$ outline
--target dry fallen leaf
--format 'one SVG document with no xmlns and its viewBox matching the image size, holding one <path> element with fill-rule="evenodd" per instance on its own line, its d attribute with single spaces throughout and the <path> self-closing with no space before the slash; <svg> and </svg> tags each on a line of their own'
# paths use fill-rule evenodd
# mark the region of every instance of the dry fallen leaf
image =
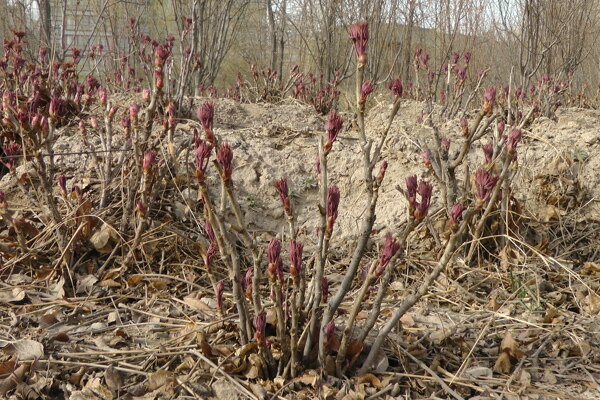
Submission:
<svg viewBox="0 0 600 400">
<path fill-rule="evenodd" d="M 21 364 L 4 379 L 0 380 L 0 396 L 4 397 L 7 393 L 15 388 L 18 384 L 22 382 L 23 378 L 27 372 L 30 364 Z"/>
<path fill-rule="evenodd" d="M 175 383 L 175 377 L 173 372 L 164 370 L 159 370 L 149 376 L 146 385 L 149 391 L 153 391 L 166 385 L 170 383 Z"/>
<path fill-rule="evenodd" d="M 95 249 L 101 253 L 108 253 L 112 250 L 112 246 L 110 242 L 111 238 L 111 234 L 112 228 L 107 224 L 103 224 L 89 239 L 90 243 L 94 246 Z"/>
<path fill-rule="evenodd" d="M 600 296 L 594 292 L 590 290 L 587 297 L 587 303 L 585 308 L 588 313 L 592 315 L 594 315 L 600 312 Z"/>
<path fill-rule="evenodd" d="M 368 374 L 363 375 L 357 379 L 357 384 L 362 384 L 366 383 L 370 384 L 373 388 L 381 389 L 382 385 L 380 380 L 374 375 L 370 373 L 366 373 Z"/>
<path fill-rule="evenodd" d="M 525 354 L 519 350 L 517 342 L 514 339 L 510 331 L 507 331 L 502 341 L 500 346 L 500 350 L 507 353 L 511 357 L 519 359 Z"/>
<path fill-rule="evenodd" d="M 108 388 L 114 393 L 118 393 L 121 389 L 122 383 L 122 379 L 120 374 L 112 365 L 104 371 L 104 375 L 105 381 Z"/>
<path fill-rule="evenodd" d="M 21 340 L 8 345 L 4 348 L 4 352 L 8 354 L 15 354 L 18 361 L 29 360 L 35 360 L 43 357 L 44 353 L 44 348 L 42 344 L 36 341 L 32 340 Z"/>
<path fill-rule="evenodd" d="M 25 299 L 26 294 L 25 290 L 19 287 L 14 287 L 13 289 L 0 291 L 0 303 L 4 303 L 19 302 Z"/>
<path fill-rule="evenodd" d="M 543 381 L 549 384 L 555 384 L 557 383 L 557 379 L 555 375 L 548 369 L 546 369 L 544 370 Z"/>
<path fill-rule="evenodd" d="M 507 374 L 510 372 L 511 364 L 510 358 L 508 354 L 506 352 L 502 352 L 498 357 L 493 368 L 493 371 L 497 373 L 503 374 Z"/>
<path fill-rule="evenodd" d="M 200 299 L 190 296 L 186 296 L 183 300 L 186 305 L 195 311 L 199 311 L 204 312 L 210 315 L 215 315 L 215 309 L 211 308 L 207 303 L 205 298 Z"/>
</svg>

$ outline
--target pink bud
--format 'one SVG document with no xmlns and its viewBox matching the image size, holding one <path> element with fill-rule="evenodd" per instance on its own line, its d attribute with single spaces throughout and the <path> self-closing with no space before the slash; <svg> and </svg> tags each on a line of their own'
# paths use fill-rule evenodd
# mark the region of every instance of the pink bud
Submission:
<svg viewBox="0 0 600 400">
<path fill-rule="evenodd" d="M 66 178 L 65 176 L 61 174 L 58 178 L 58 183 L 59 187 L 63 193 L 64 194 L 66 195 L 67 191 L 66 186 Z"/>
<path fill-rule="evenodd" d="M 147 208 L 143 201 L 140 200 L 136 202 L 136 210 L 140 216 L 140 217 L 144 218 L 146 216 L 147 212 Z"/>
<path fill-rule="evenodd" d="M 430 201 L 431 199 L 433 186 L 425 181 L 421 181 L 418 186 L 417 191 L 421 198 L 421 201 L 417 205 L 414 215 L 415 218 L 418 219 L 424 218 L 427 214 L 430 206 Z"/>
<path fill-rule="evenodd" d="M 357 60 L 363 65 L 366 64 L 366 48 L 369 37 L 369 33 L 368 24 L 366 21 L 362 21 L 355 24 L 350 27 L 348 32 L 349 36 L 353 43 Z"/>
<path fill-rule="evenodd" d="M 485 145 L 482 148 L 486 162 L 486 163 L 490 163 L 492 161 L 493 157 L 493 155 L 494 147 L 492 142 L 490 142 Z"/>
<path fill-rule="evenodd" d="M 450 148 L 451 142 L 447 137 L 442 137 L 441 140 L 441 149 L 444 153 L 448 153 Z"/>
<path fill-rule="evenodd" d="M 469 131 L 468 122 L 466 118 L 461 118 L 459 124 L 462 132 L 464 136 L 468 136 L 469 135 Z"/>
<path fill-rule="evenodd" d="M 374 275 L 377 277 L 381 276 L 381 275 L 389 263 L 391 259 L 397 252 L 400 248 L 400 244 L 399 244 L 397 239 L 392 237 L 389 233 L 386 236 L 385 243 L 380 252 L 379 257 L 379 265 L 375 268 Z"/>
<path fill-rule="evenodd" d="M 130 105 L 129 112 L 131 121 L 135 124 L 138 120 L 138 115 L 140 107 L 139 104 L 135 103 L 134 103 Z"/>
<path fill-rule="evenodd" d="M 111 120 L 113 119 L 117 112 L 119 107 L 115 105 L 111 107 L 108 113 L 108 119 Z"/>
<path fill-rule="evenodd" d="M 431 161 L 431 151 L 427 149 L 423 151 L 422 150 L 421 155 L 424 165 L 429 168 L 432 164 Z"/>
<path fill-rule="evenodd" d="M 215 292 L 217 306 L 219 310 L 222 310 L 223 304 L 224 283 L 222 280 L 217 283 L 216 288 L 216 294 Z"/>
<path fill-rule="evenodd" d="M 395 79 L 390 82 L 389 87 L 390 90 L 395 99 L 402 97 L 403 92 L 403 88 L 402 81 L 399 79 Z"/>
<path fill-rule="evenodd" d="M 328 191 L 327 197 L 326 212 L 327 223 L 326 230 L 326 234 L 330 237 L 333 231 L 333 227 L 336 220 L 338 216 L 338 209 L 340 198 L 340 192 L 337 186 L 331 186 Z"/>
<path fill-rule="evenodd" d="M 233 152 L 229 144 L 225 143 L 221 145 L 217 152 L 217 160 L 222 170 L 222 175 L 223 173 L 222 179 L 226 182 L 230 182 L 232 174 L 232 166 Z"/>
<path fill-rule="evenodd" d="M 209 162 L 213 147 L 211 144 L 200 139 L 194 144 L 194 149 L 195 165 L 196 169 L 195 173 L 199 183 L 203 183 L 204 181 L 206 170 Z"/>
<path fill-rule="evenodd" d="M 266 313 L 263 312 L 255 316 L 254 320 L 255 334 L 257 340 L 261 343 L 265 342 L 265 337 L 266 317 Z"/>
<path fill-rule="evenodd" d="M 303 244 L 295 240 L 291 240 L 289 245 L 290 263 L 290 274 L 295 278 L 299 277 L 301 273 L 302 269 L 302 262 Z"/>
<path fill-rule="evenodd" d="M 329 282 L 327 278 L 325 277 L 323 277 L 321 281 L 321 289 L 322 299 L 321 299 L 323 303 L 326 303 L 328 299 L 329 293 Z"/>
<path fill-rule="evenodd" d="M 411 213 L 415 210 L 417 205 L 416 198 L 418 182 L 416 175 L 406 177 L 405 181 L 407 190 L 406 192 L 406 196 L 409 203 L 409 209 Z"/>
<path fill-rule="evenodd" d="M 282 272 L 282 268 L 283 264 L 281 256 L 281 243 L 274 237 L 269 243 L 267 250 L 267 254 L 269 263 L 267 271 L 270 279 L 277 279 L 281 282 L 283 279 Z"/>
<path fill-rule="evenodd" d="M 291 206 L 289 196 L 289 191 L 286 178 L 282 178 L 274 184 L 275 187 L 278 193 L 283 206 L 285 211 L 287 215 L 291 215 Z"/>
<path fill-rule="evenodd" d="M 142 91 L 142 99 L 145 103 L 149 103 L 150 102 L 150 98 L 151 94 L 150 89 L 147 87 L 145 87 Z"/>
<path fill-rule="evenodd" d="M 491 194 L 499 179 L 499 177 L 491 174 L 490 172 L 485 169 L 481 168 L 476 171 L 475 176 L 475 181 L 476 195 L 478 202 L 478 207 L 480 207 L 490 198 Z"/>
<path fill-rule="evenodd" d="M 361 89 L 361 104 L 365 103 L 368 97 L 373 91 L 374 89 L 372 80 L 367 80 L 362 84 Z"/>
<path fill-rule="evenodd" d="M 103 105 L 106 105 L 108 98 L 108 94 L 105 88 L 99 88 L 97 94 L 98 92 L 98 97 Z"/>
<path fill-rule="evenodd" d="M 204 226 L 205 230 L 205 231 L 209 239 L 210 243 L 216 243 L 216 239 L 213 228 L 211 224 L 207 219 Z"/>
<path fill-rule="evenodd" d="M 330 343 L 335 331 L 335 323 L 333 319 L 325 326 L 324 330 L 327 343 Z"/>
<path fill-rule="evenodd" d="M 199 108 L 197 112 L 198 119 L 202 125 L 203 129 L 206 131 L 213 131 L 214 107 L 214 103 L 209 101 L 202 104 Z"/>
<path fill-rule="evenodd" d="M 218 247 L 216 243 L 215 242 L 211 242 L 205 253 L 204 258 L 204 262 L 208 271 L 210 271 L 212 266 L 212 259 L 214 258 L 218 251 Z"/>
<path fill-rule="evenodd" d="M 152 167 L 156 164 L 157 160 L 157 153 L 153 151 L 145 151 L 142 164 L 143 169 L 146 174 L 150 173 Z"/>
<path fill-rule="evenodd" d="M 453 228 L 457 227 L 458 223 L 461 218 L 465 208 L 461 203 L 457 203 L 452 207 L 450 215 L 450 226 Z"/>
<path fill-rule="evenodd" d="M 16 168 L 17 160 L 20 154 L 21 149 L 21 145 L 16 142 L 9 142 L 2 147 L 5 156 L 6 156 L 2 162 L 12 173 Z"/>
<path fill-rule="evenodd" d="M 98 129 L 98 127 L 97 118 L 95 116 L 91 116 L 90 119 L 90 125 L 91 125 L 93 129 Z"/>
<path fill-rule="evenodd" d="M 496 89 L 495 87 L 491 87 L 484 90 L 484 97 L 483 112 L 489 115 L 492 111 L 494 107 L 496 99 Z"/>
<path fill-rule="evenodd" d="M 520 141 L 522 137 L 522 133 L 520 129 L 512 129 L 508 136 L 508 141 L 507 139 L 506 147 L 509 152 L 514 152 L 516 149 L 516 147 Z"/>
<path fill-rule="evenodd" d="M 504 120 L 500 120 L 497 124 L 498 132 L 501 136 L 504 133 L 506 125 Z"/>
<path fill-rule="evenodd" d="M 330 151 L 333 143 L 336 139 L 343 126 L 343 121 L 341 117 L 337 113 L 334 109 L 329 114 L 327 120 L 325 124 L 325 129 L 327 133 L 328 138 L 324 146 L 324 150 L 327 154 Z"/>
<path fill-rule="evenodd" d="M 386 171 L 388 166 L 388 162 L 387 161 L 383 161 L 380 165 L 380 167 L 376 180 L 377 185 L 381 185 L 382 182 L 385 176 Z"/>
</svg>

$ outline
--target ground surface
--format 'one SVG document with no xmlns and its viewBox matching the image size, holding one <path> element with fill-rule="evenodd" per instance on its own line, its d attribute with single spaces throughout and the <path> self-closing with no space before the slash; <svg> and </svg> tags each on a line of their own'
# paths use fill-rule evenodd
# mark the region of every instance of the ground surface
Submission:
<svg viewBox="0 0 600 400">
<path fill-rule="evenodd" d="M 519 151 L 520 170 L 515 180 L 515 196 L 522 207 L 523 230 L 508 249 L 481 257 L 487 262 L 468 268 L 459 256 L 434 284 L 429 293 L 402 321 L 402 330 L 394 332 L 387 343 L 388 367 L 371 375 L 345 380 L 327 378 L 322 382 L 310 368 L 294 381 L 262 381 L 248 349 L 235 345 L 236 316 L 226 291 L 227 312 L 222 317 L 216 312 L 211 285 L 203 273 L 197 242 L 202 240 L 191 202 L 196 195 L 182 187 L 180 198 L 163 211 L 173 221 L 171 230 L 157 223 L 143 243 L 143 260 L 153 268 L 124 271 L 102 264 L 104 252 L 90 253 L 80 259 L 70 275 L 48 280 L 44 272 L 49 260 L 32 256 L 9 260 L 12 273 L 0 283 L 0 344 L 4 349 L 0 372 L 4 378 L 0 396 L 87 399 L 138 398 L 313 398 L 415 398 L 600 399 L 600 126 L 600 111 L 560 108 L 556 121 L 542 118 L 531 126 Z M 221 99 L 216 104 L 216 132 L 234 147 L 234 181 L 250 228 L 266 241 L 286 227 L 273 182 L 286 175 L 289 179 L 299 224 L 309 254 L 317 221 L 317 184 L 314 169 L 315 150 L 325 121 L 310 108 L 291 101 L 276 105 L 239 104 Z M 390 164 L 378 205 L 374 247 L 385 232 L 396 233 L 405 220 L 406 200 L 396 188 L 409 174 L 428 175 L 418 156 L 430 137 L 429 129 L 418 123 L 423 105 L 407 101 L 401 107 L 383 154 Z M 342 194 L 330 265 L 326 272 L 334 289 L 342 277 L 363 208 L 359 150 L 354 130 L 349 117 L 330 157 L 330 180 L 338 185 Z M 399 265 L 382 313 L 383 319 L 390 314 L 395 303 L 414 290 L 437 257 L 432 252 L 436 239 L 422 231 L 409 240 L 411 250 Z M 56 162 L 72 182 L 85 182 L 90 160 L 81 155 L 59 157 Z M 25 213 L 33 202 L 19 195 L 8 175 L 0 181 L 13 210 Z M 375 104 L 367 121 L 367 130 L 376 137 L 386 125 L 388 106 Z M 54 147 L 57 152 L 77 150 L 74 138 L 65 134 Z M 460 140 L 457 120 L 444 123 L 441 130 L 456 143 Z M 189 140 L 193 120 L 180 125 L 177 141 Z M 11 242 L 4 227 L 0 241 Z M 36 359 L 35 364 L 19 362 Z"/>
</svg>

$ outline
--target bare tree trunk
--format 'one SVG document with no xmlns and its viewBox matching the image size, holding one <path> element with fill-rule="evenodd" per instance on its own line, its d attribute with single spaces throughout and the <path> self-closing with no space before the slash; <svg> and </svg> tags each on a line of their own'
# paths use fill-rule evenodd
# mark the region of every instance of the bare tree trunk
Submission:
<svg viewBox="0 0 600 400">
<path fill-rule="evenodd" d="M 46 47 L 51 48 L 51 33 L 52 29 L 51 22 L 51 11 L 50 0 L 38 0 L 38 3 L 40 15 L 40 37 L 41 41 Z"/>
<path fill-rule="evenodd" d="M 266 0 L 268 19 L 269 23 L 271 47 L 271 60 L 270 65 L 271 69 L 275 70 L 277 65 L 277 49 L 278 51 L 277 42 L 277 32 L 275 24 L 275 17 L 273 9 L 273 2 L 270 0 Z"/>
<path fill-rule="evenodd" d="M 282 0 L 281 8 L 280 13 L 280 26 L 279 43 L 279 53 L 278 51 L 279 59 L 279 66 L 278 70 L 279 76 L 282 80 L 283 76 L 284 50 L 285 46 L 285 36 L 287 16 L 287 0 Z"/>
<path fill-rule="evenodd" d="M 402 63 L 401 68 L 401 77 L 404 82 L 408 81 L 410 76 L 412 61 L 412 43 L 415 21 L 416 4 L 416 0 L 409 0 L 409 8 L 408 12 L 407 19 L 404 31 L 402 47 L 403 47 Z"/>
</svg>

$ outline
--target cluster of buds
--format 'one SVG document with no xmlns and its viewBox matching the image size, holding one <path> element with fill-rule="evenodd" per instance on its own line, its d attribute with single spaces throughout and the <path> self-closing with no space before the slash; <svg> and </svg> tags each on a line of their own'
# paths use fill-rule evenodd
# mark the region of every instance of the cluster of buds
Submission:
<svg viewBox="0 0 600 400">
<path fill-rule="evenodd" d="M 20 144 L 16 142 L 9 142 L 2 147 L 5 156 L 2 162 L 9 170 L 10 172 L 14 172 L 16 168 L 17 162 L 18 157 L 21 150 Z"/>
<path fill-rule="evenodd" d="M 486 115 L 491 115 L 496 101 L 496 89 L 495 87 L 491 87 L 484 90 L 482 112 Z"/>
<path fill-rule="evenodd" d="M 193 150 L 195 161 L 195 173 L 198 183 L 203 184 L 205 179 L 205 176 L 208 165 L 212 151 L 213 145 L 201 139 L 199 139 L 194 142 L 194 150 Z"/>
<path fill-rule="evenodd" d="M 409 203 L 409 213 L 416 219 L 421 219 L 427 216 L 430 205 L 433 187 L 430 183 L 423 181 L 418 182 L 416 175 L 406 178 L 406 196 Z M 417 194 L 420 194 L 420 202 L 417 201 Z"/>
<path fill-rule="evenodd" d="M 459 223 L 463 213 L 465 209 L 464 205 L 461 203 L 457 203 L 453 205 L 453 206 L 450 213 L 450 217 L 449 224 L 450 228 L 455 232 L 458 227 L 458 223 Z"/>
<path fill-rule="evenodd" d="M 49 106 L 49 115 L 52 120 L 55 121 L 61 118 L 65 115 L 68 105 L 68 101 L 57 96 L 54 96 L 51 100 Z"/>
<path fill-rule="evenodd" d="M 106 89 L 104 88 L 99 88 L 97 91 L 98 98 L 103 106 L 105 106 L 107 105 L 108 97 L 108 93 Z"/>
<path fill-rule="evenodd" d="M 516 148 L 522 137 L 522 133 L 520 129 L 512 129 L 508 135 L 508 136 L 506 140 L 506 148 L 510 155 L 511 154 L 516 154 Z"/>
<path fill-rule="evenodd" d="M 170 55 L 170 51 L 168 47 L 164 45 L 157 45 L 154 50 L 155 56 L 155 61 L 154 59 L 155 68 L 153 73 L 156 87 L 159 91 L 164 87 L 164 73 L 163 69 L 166 61 Z"/>
<path fill-rule="evenodd" d="M 289 191 L 287 182 L 287 178 L 282 178 L 274 184 L 275 187 L 278 193 L 286 214 L 288 217 L 292 217 L 292 212 L 290 200 L 289 195 Z"/>
<path fill-rule="evenodd" d="M 269 263 L 267 269 L 268 275 L 271 282 L 279 281 L 280 283 L 283 282 L 283 264 L 281 256 L 281 244 L 275 237 L 268 243 L 267 254 Z"/>
<path fill-rule="evenodd" d="M 127 138 L 129 138 L 131 133 L 131 118 L 128 116 L 124 116 L 121 120 L 121 124 L 124 129 L 124 136 Z"/>
<path fill-rule="evenodd" d="M 109 109 L 107 116 L 109 121 L 112 121 L 114 118 L 120 106 L 114 105 Z"/>
<path fill-rule="evenodd" d="M 332 147 L 333 143 L 336 139 L 343 126 L 343 121 L 341 117 L 337 113 L 334 109 L 329 114 L 327 120 L 325 124 L 325 129 L 327 133 L 327 140 L 324 146 L 324 150 L 325 154 L 328 154 Z"/>
<path fill-rule="evenodd" d="M 134 103 L 130 105 L 129 110 L 129 117 L 132 123 L 135 125 L 138 123 L 139 113 L 140 106 L 136 103 Z"/>
<path fill-rule="evenodd" d="M 402 96 L 403 92 L 403 85 L 401 80 L 399 79 L 395 79 L 390 82 L 388 87 L 393 97 L 393 100 L 394 104 L 397 103 Z"/>
<path fill-rule="evenodd" d="M 213 131 L 214 111 L 214 103 L 209 101 L 202 104 L 197 111 L 197 116 L 204 130 L 206 139 L 212 144 L 215 145 L 215 139 Z"/>
<path fill-rule="evenodd" d="M 338 216 L 338 209 L 340 198 L 340 189 L 336 186 L 331 186 L 328 191 L 327 195 L 326 214 L 326 229 L 325 233 L 326 237 L 330 238 L 332 234 L 334 225 L 336 220 Z"/>
<path fill-rule="evenodd" d="M 366 47 L 368 42 L 369 36 L 368 22 L 362 21 L 355 24 L 350 27 L 348 32 L 349 36 L 353 43 L 357 61 L 359 68 L 364 67 L 367 63 Z"/>
<path fill-rule="evenodd" d="M 262 312 L 262 313 L 257 314 L 254 319 L 255 336 L 258 342 L 262 344 L 265 343 L 265 339 L 266 339 L 265 335 L 266 321 L 266 313 Z"/>
<path fill-rule="evenodd" d="M 400 248 L 400 244 L 396 238 L 392 237 L 392 235 L 388 233 L 385 239 L 385 243 L 379 254 L 379 262 L 377 266 L 374 270 L 373 274 L 376 278 L 380 277 L 385 270 L 392 258 L 398 251 Z"/>
<path fill-rule="evenodd" d="M 476 207 L 481 208 L 484 203 L 488 201 L 499 179 L 499 177 L 490 173 L 487 169 L 481 168 L 476 171 L 475 176 L 476 200 Z"/>
<path fill-rule="evenodd" d="M 497 124 L 497 128 L 499 135 L 503 135 L 506 127 L 506 124 L 504 120 L 502 119 L 500 120 L 499 120 Z"/>
<path fill-rule="evenodd" d="M 224 143 L 224 144 L 220 146 L 217 152 L 217 160 L 221 168 L 223 181 L 228 184 L 231 184 L 232 169 L 233 151 L 231 147 L 228 143 Z"/>
<path fill-rule="evenodd" d="M 295 281 L 297 282 L 302 273 L 302 264 L 303 244 L 295 240 L 291 240 L 289 245 L 290 263 L 290 274 Z"/>
<path fill-rule="evenodd" d="M 143 171 L 145 175 L 149 175 L 150 174 L 157 163 L 157 153 L 153 151 L 145 151 L 144 154 L 142 164 Z"/>
</svg>

